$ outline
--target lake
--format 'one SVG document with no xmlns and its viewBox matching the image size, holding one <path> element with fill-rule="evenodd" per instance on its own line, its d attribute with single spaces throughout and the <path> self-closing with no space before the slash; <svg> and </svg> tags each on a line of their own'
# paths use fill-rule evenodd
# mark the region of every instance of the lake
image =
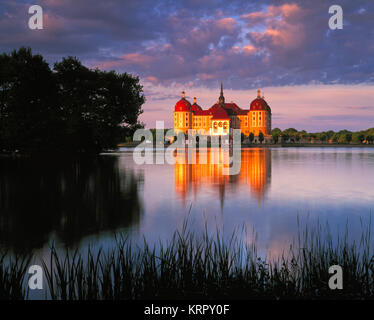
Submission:
<svg viewBox="0 0 374 320">
<path fill-rule="evenodd" d="M 328 223 L 333 233 L 348 227 L 350 238 L 360 240 L 362 225 L 368 226 L 374 205 L 374 148 L 369 148 L 310 147 L 306 148 L 250 148 L 241 150 L 241 169 L 239 175 L 229 176 L 222 174 L 222 164 L 189 164 L 135 165 L 131 151 L 103 154 L 95 158 L 66 159 L 53 157 L 46 159 L 20 157 L 16 158 L 2 157 L 0 163 L 0 246 L 15 252 L 33 251 L 42 255 L 53 241 L 60 248 L 83 248 L 89 245 L 111 247 L 116 233 L 123 232 L 136 241 L 144 237 L 150 241 L 167 240 L 176 229 L 181 228 L 187 217 L 191 229 L 200 232 L 206 227 L 212 232 L 218 229 L 226 236 L 230 236 L 235 229 L 246 230 L 243 234 L 247 243 L 257 242 L 258 248 L 263 255 L 279 256 L 297 236 L 298 224 L 311 225 Z"/>
</svg>

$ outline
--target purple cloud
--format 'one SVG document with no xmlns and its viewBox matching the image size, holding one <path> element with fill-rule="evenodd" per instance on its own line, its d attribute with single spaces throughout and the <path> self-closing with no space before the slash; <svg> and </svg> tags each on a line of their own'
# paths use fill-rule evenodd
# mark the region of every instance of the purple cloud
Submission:
<svg viewBox="0 0 374 320">
<path fill-rule="evenodd" d="M 23 45 L 30 46 L 37 52 L 43 53 L 50 62 L 67 55 L 75 55 L 91 66 L 133 72 L 154 83 L 187 83 L 192 81 L 196 85 L 216 86 L 218 80 L 224 80 L 227 86 L 234 88 L 253 88 L 262 86 L 319 83 L 372 83 L 374 79 L 374 45 L 372 41 L 374 3 L 370 1 L 339 1 L 344 11 L 344 30 L 330 31 L 327 23 L 329 2 L 321 0 L 311 1 L 270 1 L 265 5 L 259 1 L 246 2 L 242 1 L 163 1 L 117 1 L 113 0 L 94 2 L 88 0 L 74 1 L 40 0 L 34 2 L 44 7 L 45 19 L 45 30 L 33 31 L 27 28 L 27 9 L 31 1 L 16 2 L 7 0 L 0 5 L 0 50 L 8 51 Z"/>
</svg>

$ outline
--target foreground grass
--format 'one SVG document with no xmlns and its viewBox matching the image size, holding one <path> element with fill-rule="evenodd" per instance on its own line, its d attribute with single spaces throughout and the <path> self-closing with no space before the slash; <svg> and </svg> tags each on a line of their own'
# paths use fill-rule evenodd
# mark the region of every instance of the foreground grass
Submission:
<svg viewBox="0 0 374 320">
<path fill-rule="evenodd" d="M 247 246 L 235 232 L 230 239 L 225 241 L 219 232 L 212 237 L 207 231 L 201 236 L 189 231 L 186 224 L 181 231 L 176 231 L 170 241 L 151 246 L 145 241 L 140 247 L 125 238 L 118 236 L 114 248 L 106 251 L 68 252 L 62 253 L 52 246 L 50 259 L 42 263 L 48 286 L 50 299 L 111 299 L 250 299 L 267 298 L 272 299 L 295 298 L 323 299 L 338 298 L 359 299 L 372 297 L 374 293 L 374 257 L 371 248 L 370 227 L 363 231 L 361 241 L 357 243 L 348 241 L 348 231 L 341 237 L 335 241 L 319 226 L 312 230 L 307 228 L 300 233 L 296 244 L 292 246 L 276 261 L 269 261 L 259 258 L 256 251 L 256 245 Z M 1 259 L 0 272 L 0 298 L 18 299 L 28 297 L 22 286 L 27 260 L 12 261 L 11 268 L 5 266 Z M 344 290 L 330 290 L 328 286 L 329 275 L 328 268 L 335 264 L 341 265 L 344 273 Z"/>
<path fill-rule="evenodd" d="M 31 260 L 31 256 L 17 255 L 9 260 L 5 251 L 4 253 L 0 253 L 0 300 L 17 300 L 26 298 L 27 292 L 23 284 L 25 277 L 27 274 L 27 268 Z"/>
</svg>

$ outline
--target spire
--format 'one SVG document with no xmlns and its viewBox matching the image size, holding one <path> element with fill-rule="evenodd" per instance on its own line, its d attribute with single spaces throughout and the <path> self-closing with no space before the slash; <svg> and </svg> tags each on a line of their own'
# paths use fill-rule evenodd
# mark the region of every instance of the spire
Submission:
<svg viewBox="0 0 374 320">
<path fill-rule="evenodd" d="M 223 93 L 223 84 L 221 80 L 221 90 L 220 94 L 219 101 L 220 104 L 224 104 L 225 103 L 225 99 Z"/>
<path fill-rule="evenodd" d="M 193 98 L 194 104 L 198 103 L 197 102 L 197 101 L 196 97 Z"/>
<path fill-rule="evenodd" d="M 185 99 L 185 93 L 186 92 L 182 91 L 182 99 Z"/>
<path fill-rule="evenodd" d="M 259 90 L 257 90 L 257 98 L 261 98 L 261 91 Z"/>
</svg>

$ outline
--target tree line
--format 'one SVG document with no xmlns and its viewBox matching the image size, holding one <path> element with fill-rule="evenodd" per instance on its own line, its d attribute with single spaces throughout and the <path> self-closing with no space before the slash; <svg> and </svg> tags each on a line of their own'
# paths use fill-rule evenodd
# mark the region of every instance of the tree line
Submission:
<svg viewBox="0 0 374 320">
<path fill-rule="evenodd" d="M 278 128 L 274 128 L 271 132 L 272 138 L 274 143 L 283 142 L 289 142 L 293 143 L 304 142 L 310 142 L 314 141 L 324 143 L 339 143 L 348 144 L 352 143 L 357 144 L 372 144 L 374 141 L 374 128 L 354 132 L 347 130 L 342 130 L 335 132 L 331 130 L 327 131 L 313 133 L 309 133 L 304 130 L 299 131 L 294 128 L 289 128 L 282 131 L 282 130 Z"/>
<path fill-rule="evenodd" d="M 124 137 L 131 135 L 134 130 L 142 126 L 138 121 L 145 99 L 138 77 L 125 73 L 120 74 L 113 71 L 108 72 L 97 69 L 93 70 L 86 67 L 75 57 L 63 58 L 61 62 L 55 62 L 52 69 L 41 55 L 32 53 L 31 49 L 23 47 L 8 54 L 0 54 L 0 152 L 36 152 L 51 151 L 79 153 L 96 153 L 103 150 L 117 147 L 118 142 L 123 141 Z"/>
</svg>

